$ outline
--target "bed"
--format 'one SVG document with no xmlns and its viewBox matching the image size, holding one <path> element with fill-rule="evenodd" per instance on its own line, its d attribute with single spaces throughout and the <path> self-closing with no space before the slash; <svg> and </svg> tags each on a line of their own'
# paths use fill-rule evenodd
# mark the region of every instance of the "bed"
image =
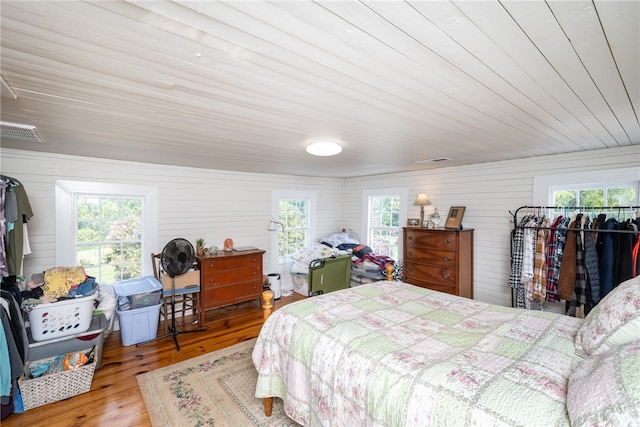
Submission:
<svg viewBox="0 0 640 427">
<path fill-rule="evenodd" d="M 286 413 L 295 421 L 306 426 L 525 426 L 640 425 L 640 284 L 636 278 L 618 286 L 584 319 L 545 312 L 498 306 L 425 289 L 398 281 L 381 281 L 298 301 L 276 311 L 266 320 L 255 345 L 252 357 L 258 373 L 255 396 L 264 399 L 265 411 L 269 416 L 274 396 L 283 399 Z"/>
</svg>

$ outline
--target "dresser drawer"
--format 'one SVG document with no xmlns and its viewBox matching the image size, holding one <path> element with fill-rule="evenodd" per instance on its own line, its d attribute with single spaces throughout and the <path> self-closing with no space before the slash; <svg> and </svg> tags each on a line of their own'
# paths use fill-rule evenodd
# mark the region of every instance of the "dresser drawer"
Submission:
<svg viewBox="0 0 640 427">
<path fill-rule="evenodd" d="M 219 271 L 230 270 L 248 266 L 249 265 L 262 265 L 262 254 L 249 256 L 241 256 L 225 258 L 206 258 L 201 261 L 201 269 L 208 272 L 213 271 Z"/>
<path fill-rule="evenodd" d="M 456 287 L 457 281 L 457 274 L 455 268 L 442 267 L 423 264 L 407 261 L 403 267 L 408 283 L 412 283 L 410 278 L 419 278 L 421 281 Z"/>
<path fill-rule="evenodd" d="M 406 230 L 406 239 L 405 243 L 408 248 L 413 247 L 448 250 L 453 251 L 457 251 L 457 243 L 456 232 L 442 231 L 438 230 L 432 231 L 428 231 Z"/>
<path fill-rule="evenodd" d="M 212 308 L 249 300 L 255 298 L 259 298 L 262 292 L 262 282 L 253 280 L 248 282 L 236 283 L 224 286 L 219 286 L 212 288 L 208 288 L 204 294 L 204 304 L 206 308 Z"/>
<path fill-rule="evenodd" d="M 262 274 L 262 270 L 259 266 L 253 265 L 249 265 L 225 270 L 212 269 L 203 270 L 201 286 L 207 289 L 231 284 L 239 282 L 248 281 L 257 279 L 261 280 Z"/>
<path fill-rule="evenodd" d="M 457 257 L 457 252 L 441 250 L 439 249 L 429 249 L 425 250 L 420 248 L 416 248 L 408 247 L 406 251 L 406 261 L 409 262 L 413 261 L 418 263 L 422 263 L 441 266 L 448 266 L 453 267 L 456 265 Z"/>
</svg>

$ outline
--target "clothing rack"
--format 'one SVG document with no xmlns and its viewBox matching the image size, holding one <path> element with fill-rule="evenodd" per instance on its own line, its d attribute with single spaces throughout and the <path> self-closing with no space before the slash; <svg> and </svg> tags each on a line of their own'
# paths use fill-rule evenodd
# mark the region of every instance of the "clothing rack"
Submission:
<svg viewBox="0 0 640 427">
<path fill-rule="evenodd" d="M 514 212 L 508 211 L 512 216 L 513 229 L 510 234 L 510 250 L 511 258 L 510 262 L 513 263 L 514 251 L 514 238 L 517 230 L 529 229 L 544 230 L 557 230 L 581 232 L 590 231 L 595 233 L 618 234 L 640 234 L 640 227 L 635 226 L 635 229 L 588 229 L 576 227 L 570 227 L 532 226 L 520 225 L 519 216 L 523 210 L 528 210 L 535 215 L 540 211 L 563 211 L 565 216 L 575 213 L 590 214 L 594 217 L 603 213 L 617 213 L 616 221 L 623 222 L 629 219 L 640 218 L 640 206 L 595 207 L 573 206 L 552 206 L 530 205 L 519 206 Z M 515 300 L 514 289 L 512 289 L 511 296 L 512 302 L 512 306 L 515 306 Z"/>
</svg>

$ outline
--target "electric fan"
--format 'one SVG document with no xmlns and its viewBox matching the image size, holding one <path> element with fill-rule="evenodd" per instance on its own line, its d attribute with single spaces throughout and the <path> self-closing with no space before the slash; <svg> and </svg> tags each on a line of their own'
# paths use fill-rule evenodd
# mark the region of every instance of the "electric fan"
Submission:
<svg viewBox="0 0 640 427">
<path fill-rule="evenodd" d="M 193 247 L 189 241 L 181 238 L 177 238 L 172 240 L 166 244 L 161 254 L 161 264 L 164 271 L 174 280 L 175 276 L 186 273 L 193 264 L 195 257 L 195 252 Z"/>
<path fill-rule="evenodd" d="M 156 338 L 150 341 L 172 336 L 176 345 L 177 351 L 181 350 L 177 338 L 178 333 L 200 332 L 206 330 L 202 328 L 195 330 L 191 330 L 178 332 L 176 328 L 175 309 L 175 277 L 185 273 L 190 269 L 195 259 L 195 252 L 193 247 L 189 241 L 182 238 L 176 238 L 167 243 L 163 249 L 160 256 L 160 264 L 163 270 L 171 279 L 171 325 L 168 334 Z"/>
</svg>

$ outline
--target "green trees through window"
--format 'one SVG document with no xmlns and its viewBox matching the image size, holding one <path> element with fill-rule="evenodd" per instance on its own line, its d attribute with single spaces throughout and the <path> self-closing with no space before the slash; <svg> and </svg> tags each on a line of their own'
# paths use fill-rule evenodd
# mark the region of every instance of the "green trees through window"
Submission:
<svg viewBox="0 0 640 427">
<path fill-rule="evenodd" d="M 282 223 L 284 230 L 279 230 L 278 243 L 278 261 L 281 263 L 289 262 L 291 256 L 299 250 L 303 248 L 308 244 L 309 222 L 309 201 L 306 199 L 289 199 L 283 198 L 279 200 L 278 209 L 278 221 Z"/>
<path fill-rule="evenodd" d="M 610 187 L 582 189 L 574 189 L 554 191 L 553 196 L 553 202 L 554 206 L 563 207 L 607 207 L 630 206 L 635 204 L 637 200 L 636 186 L 625 186 L 623 187 Z"/>
<path fill-rule="evenodd" d="M 369 202 L 369 235 L 367 241 L 374 253 L 387 256 L 395 260 L 399 259 L 400 218 L 400 198 L 397 196 L 371 196 Z"/>
<path fill-rule="evenodd" d="M 87 274 L 97 278 L 99 282 L 109 283 L 141 276 L 142 229 L 142 198 L 81 197 L 76 198 L 76 255 L 77 263 L 84 266 Z"/>
</svg>

